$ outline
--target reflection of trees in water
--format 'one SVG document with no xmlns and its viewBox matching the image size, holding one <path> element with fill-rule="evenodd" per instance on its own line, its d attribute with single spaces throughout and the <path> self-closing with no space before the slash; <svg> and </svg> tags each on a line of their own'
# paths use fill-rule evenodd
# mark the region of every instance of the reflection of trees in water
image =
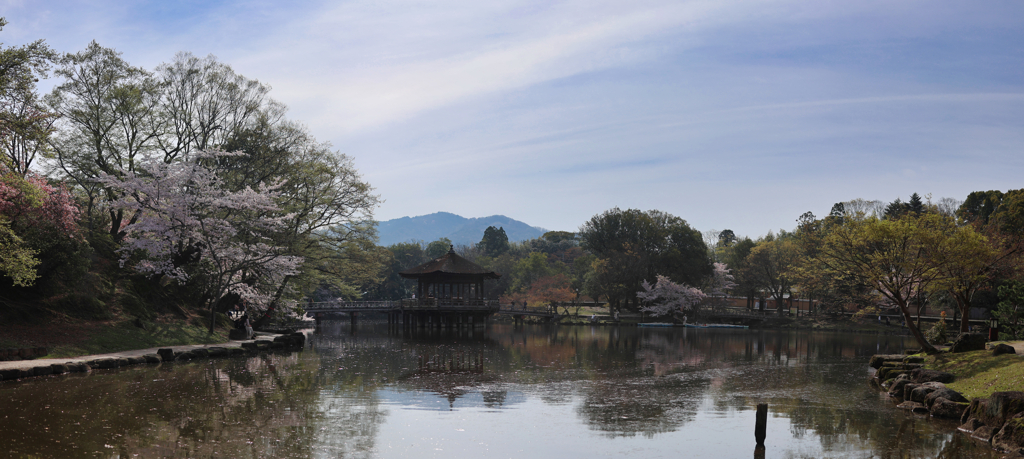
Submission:
<svg viewBox="0 0 1024 459">
<path fill-rule="evenodd" d="M 493 326 L 486 332 L 387 333 L 387 328 L 364 323 L 353 329 L 347 322 L 327 323 L 310 340 L 311 352 L 193 362 L 5 384 L 0 399 L 6 418 L 0 417 L 0 439 L 13 455 L 78 456 L 91 454 L 156 456 L 293 457 L 354 457 L 371 455 L 388 414 L 382 402 L 386 392 L 435 394 L 450 405 L 500 409 L 523 400 L 523 392 L 550 404 L 575 405 L 572 412 L 592 430 L 607 437 L 654 436 L 683 428 L 709 400 L 720 411 L 752 410 L 758 401 L 771 400 L 770 410 L 791 425 L 793 436 L 817 435 L 826 451 L 852 451 L 884 457 L 925 456 L 940 450 L 949 457 L 964 457 L 931 421 L 910 423 L 899 436 L 901 418 L 881 409 L 875 393 L 851 391 L 850 381 L 865 381 L 868 354 L 902 352 L 902 337 L 775 332 L 581 327 L 529 327 Z"/>
<path fill-rule="evenodd" d="M 642 435 L 649 438 L 657 434 L 674 431 L 695 417 L 703 394 L 709 382 L 706 378 L 696 377 L 640 377 L 634 374 L 608 378 L 595 381 L 587 388 L 582 404 L 577 408 L 577 412 L 590 428 L 610 437 Z"/>
<path fill-rule="evenodd" d="M 6 418 L 0 418 L 0 440 L 13 456 L 74 457 L 93 454 L 150 457 L 310 457 L 330 439 L 329 429 L 338 416 L 339 405 L 323 404 L 315 387 L 320 376 L 319 361 L 310 353 L 260 355 L 250 358 L 236 358 L 127 368 L 119 371 L 98 371 L 86 376 L 76 376 L 6 384 L 0 395 Z M 340 416 L 348 426 L 357 426 L 369 440 L 352 446 L 343 455 L 371 449 L 376 430 L 383 418 L 373 400 L 363 399 L 348 403 L 350 411 L 363 414 L 354 416 Z"/>
</svg>

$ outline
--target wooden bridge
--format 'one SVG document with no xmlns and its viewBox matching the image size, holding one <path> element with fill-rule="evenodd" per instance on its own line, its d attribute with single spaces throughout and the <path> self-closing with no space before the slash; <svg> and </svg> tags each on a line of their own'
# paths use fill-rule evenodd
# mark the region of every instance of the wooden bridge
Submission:
<svg viewBox="0 0 1024 459">
<path fill-rule="evenodd" d="M 549 319 L 564 318 L 551 307 L 529 308 L 499 303 L 495 300 L 426 299 L 387 300 L 381 301 L 348 301 L 338 300 L 306 303 L 305 312 L 315 318 L 321 317 L 326 314 L 341 313 L 349 314 L 354 323 L 359 313 L 383 313 L 388 315 L 389 323 L 415 322 L 424 326 L 432 326 L 432 316 L 439 316 L 438 324 L 446 325 L 444 317 L 451 319 L 455 325 L 466 321 L 455 316 L 468 316 L 471 323 L 481 323 L 486 316 L 492 314 L 500 314 L 509 315 L 518 320 L 528 316 Z"/>
<path fill-rule="evenodd" d="M 347 313 L 354 325 L 360 313 L 385 313 L 389 324 L 425 328 L 474 326 L 483 324 L 487 316 L 499 312 L 501 308 L 496 300 L 448 298 L 424 298 L 383 301 L 349 301 L 337 300 L 322 302 L 311 302 L 306 304 L 305 311 L 314 318 L 319 318 L 326 314 Z"/>
</svg>

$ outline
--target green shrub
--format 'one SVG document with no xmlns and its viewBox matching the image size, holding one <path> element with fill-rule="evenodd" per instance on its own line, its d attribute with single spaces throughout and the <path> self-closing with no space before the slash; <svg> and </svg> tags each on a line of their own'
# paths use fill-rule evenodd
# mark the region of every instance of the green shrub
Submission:
<svg viewBox="0 0 1024 459">
<path fill-rule="evenodd" d="M 77 293 L 73 293 L 60 298 L 52 306 L 55 311 L 61 312 L 75 318 L 90 320 L 104 320 L 113 318 L 104 302 L 93 296 Z"/>
<path fill-rule="evenodd" d="M 138 318 L 146 320 L 152 320 L 154 316 L 153 312 L 151 310 L 141 299 L 134 295 L 127 294 L 120 297 L 119 302 L 124 312 Z"/>
<path fill-rule="evenodd" d="M 926 333 L 925 336 L 929 343 L 936 345 L 944 344 L 948 341 L 947 333 L 947 329 L 945 321 L 940 320 L 933 325 Z"/>
</svg>

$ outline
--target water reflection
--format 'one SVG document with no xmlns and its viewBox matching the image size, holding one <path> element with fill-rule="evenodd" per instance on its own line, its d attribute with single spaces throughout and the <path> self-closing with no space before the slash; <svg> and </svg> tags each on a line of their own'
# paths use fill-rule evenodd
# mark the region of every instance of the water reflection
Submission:
<svg viewBox="0 0 1024 459">
<path fill-rule="evenodd" d="M 0 439 L 12 457 L 423 457 L 523 457 L 558 453 L 604 457 L 626 454 L 674 455 L 683 450 L 691 457 L 749 457 L 753 448 L 754 407 L 761 401 L 770 404 L 766 457 L 998 457 L 955 432 L 955 425 L 903 414 L 867 386 L 866 360 L 872 353 L 899 353 L 907 343 L 900 337 L 827 333 L 582 327 L 518 327 L 493 325 L 487 330 L 390 331 L 385 324 L 324 322 L 302 352 L 132 368 L 0 384 Z"/>
</svg>

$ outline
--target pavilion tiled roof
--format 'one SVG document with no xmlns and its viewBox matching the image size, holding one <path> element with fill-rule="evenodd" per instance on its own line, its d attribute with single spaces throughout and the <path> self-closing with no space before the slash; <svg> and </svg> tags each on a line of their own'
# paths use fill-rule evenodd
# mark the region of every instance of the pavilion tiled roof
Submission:
<svg viewBox="0 0 1024 459">
<path fill-rule="evenodd" d="M 409 278 L 418 278 L 423 276 L 443 274 L 462 275 L 480 275 L 486 278 L 497 279 L 501 276 L 456 254 L 452 248 L 444 256 L 407 270 L 399 272 L 402 277 Z"/>
</svg>

